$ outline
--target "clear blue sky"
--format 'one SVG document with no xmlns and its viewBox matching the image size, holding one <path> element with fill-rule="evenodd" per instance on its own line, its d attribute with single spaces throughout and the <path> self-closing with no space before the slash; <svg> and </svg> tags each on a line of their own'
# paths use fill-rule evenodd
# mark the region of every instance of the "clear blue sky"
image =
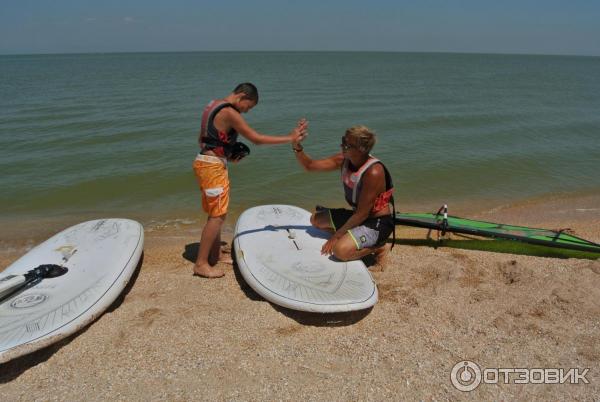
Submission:
<svg viewBox="0 0 600 402">
<path fill-rule="evenodd" d="M 167 0 L 0 0 L 0 54 L 95 52 L 236 50 L 343 50 L 512 53 L 600 55 L 600 0 L 417 0 L 413 1 L 393 0 L 298 1 L 272 0 Z"/>
</svg>

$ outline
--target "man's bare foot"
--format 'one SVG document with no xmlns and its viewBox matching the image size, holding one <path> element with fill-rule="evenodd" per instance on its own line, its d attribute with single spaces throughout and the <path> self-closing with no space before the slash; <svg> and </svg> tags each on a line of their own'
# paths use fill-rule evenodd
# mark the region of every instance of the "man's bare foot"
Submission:
<svg viewBox="0 0 600 402">
<path fill-rule="evenodd" d="M 223 243 L 220 248 L 221 252 L 222 253 L 231 254 L 231 246 L 228 244 L 224 242 L 221 243 Z"/>
<path fill-rule="evenodd" d="M 194 276 L 199 276 L 207 278 L 216 278 L 223 277 L 225 273 L 222 269 L 210 267 L 209 265 L 195 265 L 193 270 Z"/>
<path fill-rule="evenodd" d="M 383 272 L 385 269 L 385 264 L 387 260 L 389 249 L 387 245 L 382 247 L 381 247 L 374 252 L 373 255 L 375 260 L 375 264 L 371 267 L 372 270 L 378 272 Z"/>
<path fill-rule="evenodd" d="M 233 265 L 233 260 L 230 254 L 224 255 L 222 254 L 217 262 L 229 265 Z"/>
</svg>

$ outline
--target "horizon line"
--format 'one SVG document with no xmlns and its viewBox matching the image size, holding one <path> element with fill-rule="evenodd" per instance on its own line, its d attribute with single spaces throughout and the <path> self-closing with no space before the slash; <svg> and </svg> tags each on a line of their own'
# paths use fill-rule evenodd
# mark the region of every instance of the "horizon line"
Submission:
<svg viewBox="0 0 600 402">
<path fill-rule="evenodd" d="M 148 54 L 171 53 L 396 53 L 419 54 L 444 54 L 467 55 L 493 55 L 516 56 L 549 56 L 572 57 L 600 57 L 600 55 L 582 54 L 537 53 L 514 52 L 490 52 L 468 51 L 420 51 L 398 50 L 149 50 L 147 51 L 101 51 L 79 52 L 63 52 L 15 53 L 0 53 L 0 57 L 5 56 L 49 56 L 72 55 L 107 55 L 130 54 Z"/>
</svg>

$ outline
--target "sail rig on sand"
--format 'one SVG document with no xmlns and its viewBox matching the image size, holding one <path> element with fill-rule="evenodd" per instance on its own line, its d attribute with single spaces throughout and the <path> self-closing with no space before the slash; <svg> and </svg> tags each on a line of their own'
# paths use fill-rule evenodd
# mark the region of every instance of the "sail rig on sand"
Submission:
<svg viewBox="0 0 600 402">
<path fill-rule="evenodd" d="M 443 205 L 437 213 L 395 213 L 395 224 L 400 225 L 424 228 L 441 232 L 442 237 L 446 232 L 520 241 L 527 243 L 552 247 L 582 251 L 600 253 L 600 244 L 569 234 L 568 229 L 554 230 L 534 228 L 467 219 L 448 215 L 447 205 Z"/>
</svg>

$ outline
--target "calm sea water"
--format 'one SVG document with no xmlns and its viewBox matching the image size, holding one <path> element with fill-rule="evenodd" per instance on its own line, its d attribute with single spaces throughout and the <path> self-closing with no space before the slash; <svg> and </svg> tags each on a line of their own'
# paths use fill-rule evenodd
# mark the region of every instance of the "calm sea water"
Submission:
<svg viewBox="0 0 600 402">
<path fill-rule="evenodd" d="M 378 142 L 373 153 L 384 161 L 393 175 L 398 206 L 433 200 L 437 203 L 489 199 L 501 202 L 558 193 L 600 192 L 600 58 L 539 56 L 384 53 L 237 53 L 178 53 L 0 56 L 0 221 L 29 220 L 51 217 L 112 216 L 200 218 L 199 194 L 190 165 L 196 153 L 200 113 L 207 101 L 227 95 L 238 82 L 250 81 L 258 85 L 261 101 L 246 117 L 258 131 L 270 134 L 286 134 L 302 116 L 310 120 L 310 135 L 304 144 L 310 156 L 321 157 L 337 152 L 344 128 L 363 123 L 378 132 Z M 304 173 L 298 166 L 289 145 L 275 146 L 252 146 L 252 156 L 231 168 L 233 215 L 252 205 L 263 203 L 289 203 L 311 208 L 316 203 L 344 204 L 338 174 Z"/>
</svg>

